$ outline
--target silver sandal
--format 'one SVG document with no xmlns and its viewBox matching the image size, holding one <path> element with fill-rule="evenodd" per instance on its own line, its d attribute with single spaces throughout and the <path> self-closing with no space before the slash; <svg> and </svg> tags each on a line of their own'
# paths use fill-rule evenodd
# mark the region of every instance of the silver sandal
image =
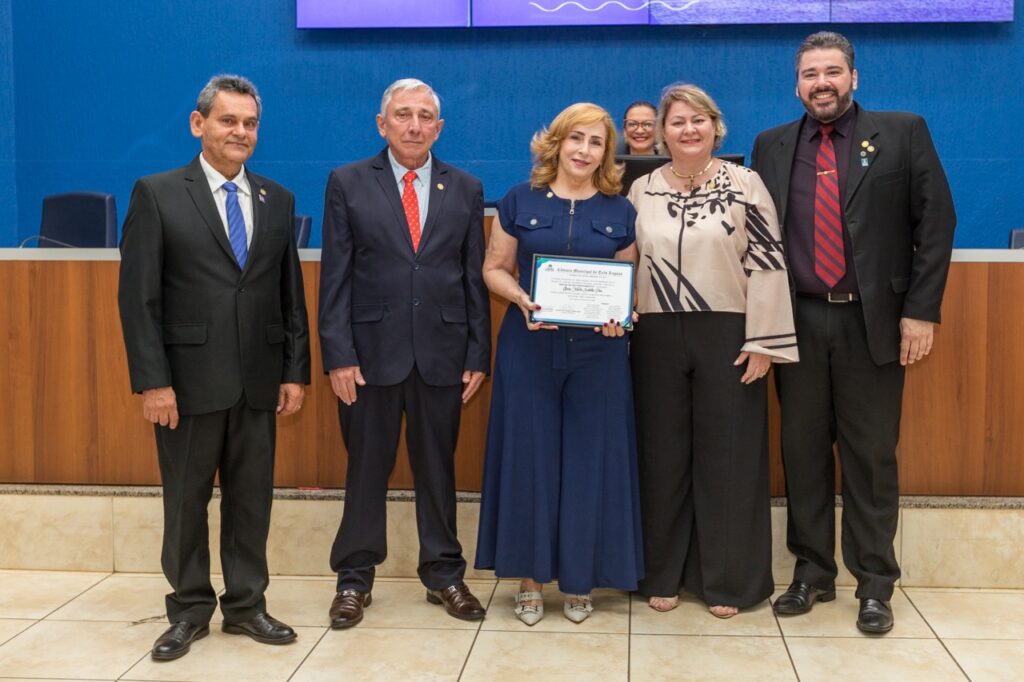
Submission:
<svg viewBox="0 0 1024 682">
<path fill-rule="evenodd" d="M 538 591 L 518 591 L 515 597 L 515 607 L 514 611 L 518 619 L 529 626 L 533 626 L 542 619 L 544 614 L 543 597 L 542 593 Z M 534 602 L 539 601 L 539 605 L 530 604 L 527 602 Z"/>
<path fill-rule="evenodd" d="M 567 594 L 563 606 L 563 612 L 566 618 L 575 623 L 580 623 L 587 619 L 593 610 L 592 598 L 590 594 Z"/>
</svg>

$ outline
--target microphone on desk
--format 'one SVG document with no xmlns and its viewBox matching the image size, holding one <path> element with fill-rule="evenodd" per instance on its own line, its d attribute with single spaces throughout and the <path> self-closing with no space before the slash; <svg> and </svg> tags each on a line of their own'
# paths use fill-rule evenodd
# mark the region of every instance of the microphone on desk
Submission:
<svg viewBox="0 0 1024 682">
<path fill-rule="evenodd" d="M 79 248 L 72 244 L 47 237 L 38 234 L 28 237 L 19 244 L 18 248 L 24 248 L 27 244 L 33 240 L 37 240 L 40 242 L 45 242 L 62 247 L 71 248 Z"/>
</svg>

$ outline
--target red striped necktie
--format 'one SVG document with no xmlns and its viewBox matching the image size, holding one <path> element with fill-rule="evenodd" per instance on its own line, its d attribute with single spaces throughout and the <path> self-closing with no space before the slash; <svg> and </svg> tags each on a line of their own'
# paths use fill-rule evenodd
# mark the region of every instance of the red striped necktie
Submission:
<svg viewBox="0 0 1024 682">
<path fill-rule="evenodd" d="M 830 136 L 834 128 L 832 124 L 824 124 L 820 126 L 821 139 L 816 159 L 816 181 L 814 223 L 815 273 L 819 279 L 832 289 L 844 275 L 846 271 L 837 166 L 834 146 Z"/>
</svg>

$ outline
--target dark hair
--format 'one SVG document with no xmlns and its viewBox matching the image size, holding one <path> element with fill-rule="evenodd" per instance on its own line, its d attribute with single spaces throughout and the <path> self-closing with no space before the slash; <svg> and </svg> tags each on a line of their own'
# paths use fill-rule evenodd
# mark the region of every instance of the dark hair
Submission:
<svg viewBox="0 0 1024 682">
<path fill-rule="evenodd" d="M 803 54 L 811 50 L 826 49 L 837 49 L 841 51 L 851 72 L 854 70 L 855 54 L 853 44 L 844 36 L 836 32 L 826 31 L 820 31 L 806 37 L 797 50 L 795 61 L 797 72 L 799 72 L 799 65 Z"/>
<path fill-rule="evenodd" d="M 657 107 L 652 103 L 646 100 L 637 100 L 628 105 L 623 115 L 623 120 L 625 120 L 628 113 L 632 108 L 641 106 L 649 108 L 657 114 Z"/>
<path fill-rule="evenodd" d="M 255 85 L 249 80 L 241 76 L 230 74 L 220 74 L 212 77 L 198 95 L 196 109 L 204 118 L 208 117 L 212 110 L 216 94 L 221 91 L 232 92 L 253 97 L 257 107 L 257 117 L 261 117 L 262 103 Z"/>
</svg>

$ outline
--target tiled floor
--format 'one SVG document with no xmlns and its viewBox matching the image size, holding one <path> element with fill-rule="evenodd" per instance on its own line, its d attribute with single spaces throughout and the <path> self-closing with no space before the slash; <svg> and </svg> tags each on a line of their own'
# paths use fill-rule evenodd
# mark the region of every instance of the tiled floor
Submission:
<svg viewBox="0 0 1024 682">
<path fill-rule="evenodd" d="M 423 590 L 415 580 L 379 579 L 363 624 L 349 631 L 329 631 L 325 613 L 333 595 L 332 578 L 274 578 L 267 595 L 271 613 L 296 628 L 299 641 L 284 647 L 263 646 L 243 637 L 224 635 L 217 626 L 181 660 L 156 664 L 148 656 L 153 641 L 166 627 L 162 612 L 166 584 L 160 575 L 21 571 L 0 571 L 0 679 L 224 681 L 415 680 L 801 680 L 1021 680 L 1024 672 L 1024 590 L 967 590 L 904 588 L 892 600 L 898 624 L 885 638 L 863 636 L 855 628 L 856 602 L 850 589 L 841 589 L 837 601 L 819 605 L 807 616 L 777 620 L 767 603 L 727 621 L 714 618 L 696 601 L 688 598 L 673 612 L 658 615 L 642 601 L 614 591 L 596 591 L 594 615 L 579 626 L 562 618 L 558 594 L 549 587 L 548 615 L 534 629 L 521 625 L 510 612 L 515 582 L 486 580 L 467 581 L 492 611 L 482 624 L 457 621 L 423 600 Z"/>
</svg>

